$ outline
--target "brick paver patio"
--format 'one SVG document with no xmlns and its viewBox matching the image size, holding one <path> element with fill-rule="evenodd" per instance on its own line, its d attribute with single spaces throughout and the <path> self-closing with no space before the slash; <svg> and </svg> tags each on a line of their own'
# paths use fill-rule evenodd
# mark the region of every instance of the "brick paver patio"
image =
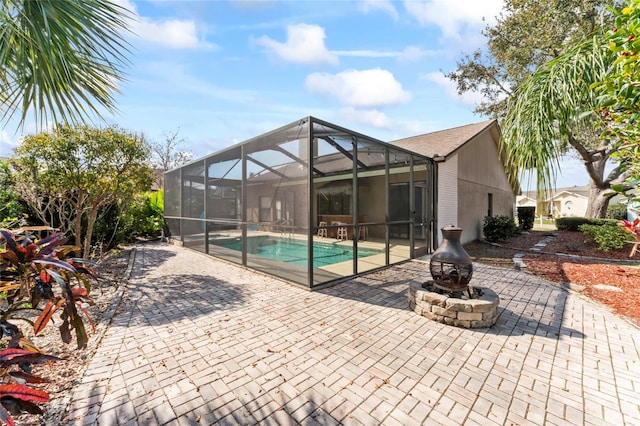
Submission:
<svg viewBox="0 0 640 426">
<path fill-rule="evenodd" d="M 65 424 L 102 425 L 309 424 L 470 425 L 603 425 L 640 425 L 640 330 L 601 306 L 532 275 L 512 270 L 476 265 L 472 283 L 493 288 L 501 297 L 498 322 L 492 329 L 467 330 L 432 322 L 410 311 L 406 299 L 409 280 L 427 280 L 428 268 L 424 262 L 413 261 L 314 293 L 186 249 L 160 244 L 140 246 L 125 298 L 82 381 L 73 394 Z"/>
</svg>

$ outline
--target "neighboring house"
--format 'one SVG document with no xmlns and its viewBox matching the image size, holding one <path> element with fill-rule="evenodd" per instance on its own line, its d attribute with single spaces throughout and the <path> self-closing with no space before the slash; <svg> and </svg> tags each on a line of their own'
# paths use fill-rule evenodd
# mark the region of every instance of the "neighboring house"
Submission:
<svg viewBox="0 0 640 426">
<path fill-rule="evenodd" d="M 525 195 L 520 195 L 516 197 L 516 207 L 537 207 L 537 203 L 535 199 Z"/>
<path fill-rule="evenodd" d="M 502 215 L 513 217 L 516 196 L 520 189 L 511 185 L 504 165 L 499 156 L 500 129 L 496 120 L 482 122 L 397 140 L 389 143 L 432 158 L 437 162 L 437 223 L 439 228 L 452 224 L 463 228 L 462 241 L 468 242 L 482 237 L 483 217 Z"/>
<path fill-rule="evenodd" d="M 582 217 L 586 216 L 588 201 L 588 194 L 589 190 L 588 186 L 576 186 L 565 188 L 559 188 L 538 199 L 536 191 L 527 191 L 517 197 L 516 206 L 536 206 L 536 216 L 545 216 L 553 218 L 574 216 L 575 217 Z"/>
</svg>

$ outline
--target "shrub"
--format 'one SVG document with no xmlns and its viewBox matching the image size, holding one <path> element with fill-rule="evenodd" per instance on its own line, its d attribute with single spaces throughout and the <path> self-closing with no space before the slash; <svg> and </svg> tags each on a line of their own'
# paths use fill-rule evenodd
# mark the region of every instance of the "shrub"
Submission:
<svg viewBox="0 0 640 426">
<path fill-rule="evenodd" d="M 136 194 L 128 205 L 114 205 L 108 207 L 96 222 L 94 229 L 94 237 L 93 244 L 100 245 L 105 249 L 110 249 L 115 247 L 119 244 L 132 241 L 139 237 L 152 237 L 160 235 L 164 225 L 163 216 L 163 194 L 161 190 L 154 193 L 150 192 L 146 193 Z"/>
<path fill-rule="evenodd" d="M 535 207 L 519 206 L 521 207 L 517 207 L 517 212 L 519 225 L 522 230 L 526 231 L 532 229 L 534 225 L 535 215 Z"/>
<path fill-rule="evenodd" d="M 623 227 L 616 225 L 607 224 L 601 225 L 584 224 L 580 226 L 580 231 L 593 240 L 598 244 L 598 249 L 606 252 L 617 249 L 623 248 L 626 242 L 629 241 L 629 233 L 625 231 Z"/>
<path fill-rule="evenodd" d="M 0 161 L 0 228 L 8 228 L 27 212 L 20 199 L 19 195 L 14 189 L 14 179 L 6 161 Z"/>
<path fill-rule="evenodd" d="M 610 219 L 593 218 L 577 217 L 564 217 L 555 219 L 556 228 L 559 230 L 563 230 L 576 232 L 580 231 L 580 226 L 587 224 L 588 225 L 616 225 L 618 220 Z"/>
<path fill-rule="evenodd" d="M 556 218 L 555 220 L 556 228 L 559 230 L 563 230 L 576 232 L 579 231 L 580 226 L 587 224 L 591 224 L 590 219 L 582 217 L 564 217 L 562 218 Z"/>
<path fill-rule="evenodd" d="M 606 217 L 610 219 L 619 220 L 627 220 L 627 205 L 624 203 L 616 203 L 608 206 L 607 212 L 606 213 Z"/>
<path fill-rule="evenodd" d="M 129 211 L 133 218 L 132 227 L 130 231 L 130 235 L 146 237 L 158 236 L 163 228 L 164 222 L 163 218 L 162 191 L 154 193 L 147 193 L 137 196 L 135 202 L 130 206 Z"/>
<path fill-rule="evenodd" d="M 518 228 L 513 219 L 507 216 L 486 216 L 484 219 L 483 232 L 486 240 L 492 242 L 503 240 L 505 240 L 519 233 Z"/>
</svg>

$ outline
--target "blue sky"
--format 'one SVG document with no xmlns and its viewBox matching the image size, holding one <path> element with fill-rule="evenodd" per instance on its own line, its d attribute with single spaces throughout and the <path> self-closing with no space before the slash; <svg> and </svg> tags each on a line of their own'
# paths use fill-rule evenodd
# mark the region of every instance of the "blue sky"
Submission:
<svg viewBox="0 0 640 426">
<path fill-rule="evenodd" d="M 143 132 L 149 139 L 162 140 L 164 135 L 176 132 L 186 140 L 184 147 L 197 158 L 311 115 L 386 141 L 486 120 L 471 111 L 479 96 L 472 94 L 458 97 L 453 84 L 442 75 L 455 69 L 457 59 L 485 44 L 480 31 L 498 15 L 503 5 L 502 0 L 356 1 L 241 1 L 145 1 L 117 0 L 136 17 L 131 23 L 132 34 L 127 38 L 132 47 L 126 82 L 120 85 L 117 97 L 118 114 L 106 116 L 106 124 L 115 124 L 130 131 Z M 587 184 L 584 173 L 574 174 L 573 162 L 566 162 L 558 186 Z M 3 130 L 1 155 L 8 155 L 20 136 L 9 126 Z M 34 132 L 34 127 L 28 123 L 25 132 Z"/>
</svg>

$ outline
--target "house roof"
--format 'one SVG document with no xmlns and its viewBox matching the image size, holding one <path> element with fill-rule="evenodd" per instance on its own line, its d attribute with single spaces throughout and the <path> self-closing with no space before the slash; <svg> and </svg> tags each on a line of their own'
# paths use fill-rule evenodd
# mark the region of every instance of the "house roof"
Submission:
<svg viewBox="0 0 640 426">
<path fill-rule="evenodd" d="M 525 195 L 518 195 L 516 198 L 518 202 L 527 201 L 527 200 L 535 202 L 536 201 L 535 199 Z"/>
<path fill-rule="evenodd" d="M 579 193 L 574 191 L 563 190 L 563 191 L 556 192 L 549 200 L 553 200 L 559 198 L 564 195 L 567 195 L 582 198 L 588 198 L 588 196 Z"/>
<path fill-rule="evenodd" d="M 440 157 L 444 157 L 445 161 L 477 136 L 486 131 L 491 131 L 495 144 L 499 149 L 500 134 L 500 130 L 496 119 L 485 121 L 415 136 L 388 142 L 391 144 L 431 158 Z M 516 194 L 521 193 L 518 181 L 509 179 L 513 192 Z M 509 176 L 509 172 L 505 167 L 505 171 Z M 503 158 L 499 160 L 504 164 Z"/>
<path fill-rule="evenodd" d="M 415 136 L 397 140 L 390 143 L 423 155 L 431 157 L 442 156 L 447 157 L 453 154 L 477 135 L 495 124 L 497 128 L 497 120 L 489 120 L 483 122 L 471 124 L 435 132 Z"/>
<path fill-rule="evenodd" d="M 589 192 L 589 186 L 574 186 L 572 187 L 558 188 L 544 195 L 544 199 L 541 201 L 549 201 L 562 193 L 567 193 L 576 195 L 581 197 L 588 198 Z M 525 191 L 521 194 L 533 199 L 537 199 L 537 191 Z"/>
</svg>

